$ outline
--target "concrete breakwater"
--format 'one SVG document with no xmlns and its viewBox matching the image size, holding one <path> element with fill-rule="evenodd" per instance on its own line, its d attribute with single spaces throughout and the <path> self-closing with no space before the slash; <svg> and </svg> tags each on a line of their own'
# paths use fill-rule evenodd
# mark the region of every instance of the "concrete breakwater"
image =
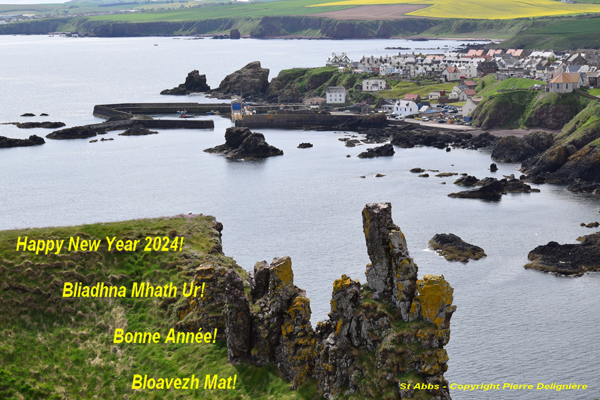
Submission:
<svg viewBox="0 0 600 400">
<path fill-rule="evenodd" d="M 123 103 L 117 104 L 95 105 L 93 112 L 94 116 L 106 119 L 117 116 L 129 116 L 133 117 L 134 114 L 169 114 L 184 110 L 189 113 L 201 114 L 205 114 L 209 112 L 231 113 L 231 105 L 227 103 L 210 103 L 206 104 L 194 103 Z"/>
<path fill-rule="evenodd" d="M 358 121 L 364 118 L 364 115 L 338 115 L 311 113 L 281 113 L 277 114 L 260 114 L 244 115 L 243 118 L 235 121 L 235 127 L 263 128 L 301 128 L 305 126 L 322 126 L 331 127 L 342 124 L 346 122 Z"/>
<path fill-rule="evenodd" d="M 214 128 L 214 122 L 211 120 L 188 120 L 184 119 L 178 120 L 130 119 L 125 120 L 115 121 L 109 121 L 97 124 L 86 125 L 87 127 L 98 130 L 104 130 L 108 131 L 113 130 L 126 129 L 136 125 L 146 128 L 179 129 L 210 129 Z"/>
</svg>

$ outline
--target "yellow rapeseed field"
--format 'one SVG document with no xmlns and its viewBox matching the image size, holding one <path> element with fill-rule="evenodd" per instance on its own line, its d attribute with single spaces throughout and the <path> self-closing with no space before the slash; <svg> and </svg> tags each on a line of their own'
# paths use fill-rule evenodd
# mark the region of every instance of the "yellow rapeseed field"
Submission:
<svg viewBox="0 0 600 400">
<path fill-rule="evenodd" d="M 344 6 L 353 5 L 357 6 L 372 5 L 419 4 L 431 6 L 408 13 L 406 15 L 443 18 L 495 19 L 508 19 L 528 17 L 556 16 L 560 15 L 594 13 L 600 13 L 600 4 L 577 3 L 573 4 L 562 3 L 557 0 L 458 0 L 344 0 L 313 5 L 309 7 L 330 6 Z"/>
</svg>

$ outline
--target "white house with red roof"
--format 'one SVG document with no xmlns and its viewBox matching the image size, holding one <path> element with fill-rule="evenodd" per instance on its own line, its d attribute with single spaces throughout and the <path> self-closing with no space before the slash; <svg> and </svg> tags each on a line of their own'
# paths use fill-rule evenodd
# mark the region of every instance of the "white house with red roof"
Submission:
<svg viewBox="0 0 600 400">
<path fill-rule="evenodd" d="M 442 72 L 442 76 L 445 80 L 449 82 L 452 81 L 456 81 L 460 80 L 461 72 L 458 68 L 453 66 L 454 67 L 448 67 Z"/>
</svg>

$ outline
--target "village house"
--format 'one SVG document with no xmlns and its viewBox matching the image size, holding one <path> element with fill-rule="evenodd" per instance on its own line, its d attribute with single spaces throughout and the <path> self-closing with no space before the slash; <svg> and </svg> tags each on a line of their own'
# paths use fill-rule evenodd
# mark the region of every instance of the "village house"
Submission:
<svg viewBox="0 0 600 400">
<path fill-rule="evenodd" d="M 442 76 L 447 82 L 456 81 L 460 80 L 460 71 L 458 68 L 454 67 L 448 67 L 442 72 Z"/>
<path fill-rule="evenodd" d="M 373 92 L 385 90 L 386 88 L 387 83 L 385 79 L 364 79 L 362 82 L 362 90 L 365 92 Z"/>
<path fill-rule="evenodd" d="M 596 71 L 597 72 L 591 72 L 587 74 L 588 80 L 588 86 L 591 87 L 598 87 L 600 83 L 600 72 Z"/>
<path fill-rule="evenodd" d="M 472 89 L 465 89 L 459 93 L 459 100 L 462 101 L 466 101 L 468 98 L 476 96 L 478 94 Z"/>
<path fill-rule="evenodd" d="M 413 101 L 418 104 L 422 102 L 420 95 L 416 94 L 406 94 L 404 98 L 404 100 L 408 100 Z"/>
<path fill-rule="evenodd" d="M 326 88 L 326 104 L 342 104 L 346 102 L 346 89 L 343 87 L 338 87 L 330 86 Z"/>
<path fill-rule="evenodd" d="M 498 66 L 497 63 L 492 61 L 493 62 L 484 62 L 480 63 L 477 69 L 481 76 L 484 76 L 489 74 L 493 74 L 498 70 Z"/>
<path fill-rule="evenodd" d="M 334 53 L 332 53 L 332 56 L 328 57 L 327 61 L 326 62 L 326 66 L 344 67 L 342 68 L 351 67 L 352 65 L 352 60 L 350 60 L 348 56 L 344 53 L 343 52 L 341 56 L 338 56 Z"/>
<path fill-rule="evenodd" d="M 410 115 L 414 115 L 418 114 L 419 109 L 418 105 L 414 102 L 409 100 L 402 100 L 398 99 L 394 106 L 394 114 L 405 117 Z"/>
<path fill-rule="evenodd" d="M 465 117 L 469 116 L 481 101 L 482 100 L 481 98 L 469 97 L 466 101 L 462 108 L 462 116 Z"/>
<path fill-rule="evenodd" d="M 570 93 L 584 85 L 583 79 L 581 74 L 577 73 L 562 73 L 550 81 L 549 86 L 549 91 L 555 93 Z"/>
</svg>

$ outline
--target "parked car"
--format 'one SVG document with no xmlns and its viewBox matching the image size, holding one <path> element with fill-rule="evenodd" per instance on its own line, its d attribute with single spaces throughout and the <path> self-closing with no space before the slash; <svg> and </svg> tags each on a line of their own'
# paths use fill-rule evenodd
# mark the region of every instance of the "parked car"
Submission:
<svg viewBox="0 0 600 400">
<path fill-rule="evenodd" d="M 396 119 L 397 121 L 401 121 L 405 120 L 405 117 L 403 116 L 397 116 Z"/>
<path fill-rule="evenodd" d="M 423 116 L 422 121 L 429 121 L 429 118 L 428 117 L 424 117 Z"/>
<path fill-rule="evenodd" d="M 448 122 L 444 119 L 440 119 L 439 118 L 438 123 L 445 123 Z"/>
</svg>

